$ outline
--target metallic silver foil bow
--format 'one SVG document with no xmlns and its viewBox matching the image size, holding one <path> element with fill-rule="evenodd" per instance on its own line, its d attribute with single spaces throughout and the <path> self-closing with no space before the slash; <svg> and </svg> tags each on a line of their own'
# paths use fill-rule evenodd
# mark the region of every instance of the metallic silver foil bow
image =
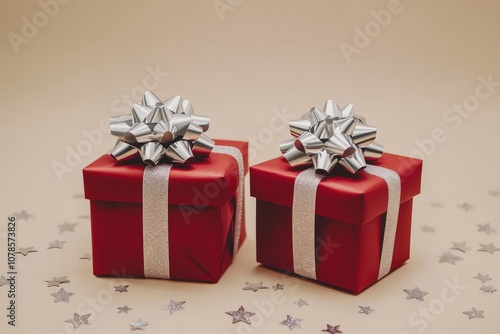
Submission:
<svg viewBox="0 0 500 334">
<path fill-rule="evenodd" d="M 305 166 L 314 166 L 316 173 L 325 175 L 331 172 L 337 163 L 353 174 L 366 167 L 366 162 L 374 161 L 380 158 L 383 152 L 383 147 L 375 142 L 377 128 L 367 125 L 362 117 L 354 115 L 354 108 L 351 103 L 342 109 L 332 100 L 327 100 L 323 110 L 314 107 L 300 119 L 289 121 L 290 133 L 295 137 L 280 143 L 280 150 L 292 167 Z"/>
<path fill-rule="evenodd" d="M 139 154 L 145 164 L 155 165 L 165 156 L 175 163 L 189 163 L 197 157 L 207 157 L 211 152 L 215 143 L 203 133 L 209 129 L 210 118 L 193 113 L 192 106 L 189 100 L 182 100 L 180 96 L 175 96 L 167 100 L 162 101 L 150 91 L 146 91 L 143 95 L 141 104 L 135 104 L 132 108 L 132 114 L 117 116 L 110 119 L 109 127 L 112 134 L 120 138 L 110 153 L 117 161 L 133 158 Z"/>
</svg>

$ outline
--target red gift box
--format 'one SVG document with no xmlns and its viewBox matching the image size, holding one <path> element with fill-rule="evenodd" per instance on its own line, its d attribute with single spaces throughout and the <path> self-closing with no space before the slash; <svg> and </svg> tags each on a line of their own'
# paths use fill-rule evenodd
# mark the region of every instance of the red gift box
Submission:
<svg viewBox="0 0 500 334">
<path fill-rule="evenodd" d="M 171 169 L 168 184 L 168 217 L 168 236 L 170 279 L 196 281 L 217 282 L 232 261 L 236 215 L 237 190 L 239 178 L 238 165 L 233 156 L 212 152 L 208 158 L 184 165 L 176 164 Z M 143 222 L 143 178 L 145 166 L 140 159 L 127 162 L 118 162 L 109 155 L 104 155 L 83 169 L 85 197 L 90 200 L 93 262 L 93 273 L 98 276 L 113 276 L 144 277 Z M 243 156 L 245 175 L 248 170 L 248 144 L 245 142 L 217 140 L 215 145 L 233 146 L 240 150 Z M 239 245 L 245 238 L 244 209 L 243 209 Z"/>
<path fill-rule="evenodd" d="M 316 280 L 358 293 L 378 280 L 388 201 L 388 184 L 380 177 L 361 171 L 354 175 L 336 168 L 334 174 L 321 180 L 317 188 L 314 225 L 314 235 Z M 250 172 L 251 195 L 257 199 L 256 233 L 257 243 L 257 261 L 264 265 L 294 273 L 294 267 L 292 233 L 292 205 L 294 193 L 294 183 L 301 170 L 292 167 L 282 156 L 251 167 Z M 420 185 L 422 166 L 421 160 L 385 153 L 374 165 L 395 171 L 399 176 L 401 182 L 400 205 L 390 272 L 400 266 L 409 258 L 412 205 L 412 198 L 420 192 Z"/>
</svg>

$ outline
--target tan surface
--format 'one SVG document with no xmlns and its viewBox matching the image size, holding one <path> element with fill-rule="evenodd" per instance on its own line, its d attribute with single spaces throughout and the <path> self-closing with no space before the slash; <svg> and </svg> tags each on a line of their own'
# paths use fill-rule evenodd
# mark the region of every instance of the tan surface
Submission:
<svg viewBox="0 0 500 334">
<path fill-rule="evenodd" d="M 0 182 L 0 275 L 6 271 L 6 223 L 8 215 L 25 209 L 35 217 L 18 223 L 18 246 L 34 246 L 39 252 L 18 257 L 18 326 L 14 329 L 6 325 L 7 286 L 0 287 L 0 333 L 71 333 L 64 322 L 75 312 L 92 313 L 90 326 L 81 325 L 81 333 L 129 332 L 129 322 L 141 318 L 150 322 L 147 333 L 287 333 L 287 327 L 277 324 L 289 314 L 303 319 L 301 333 L 319 333 L 327 324 L 338 325 L 344 333 L 443 333 L 492 333 L 500 326 L 498 293 L 484 293 L 478 280 L 471 278 L 479 272 L 490 275 L 492 285 L 500 289 L 499 253 L 476 252 L 480 243 L 493 243 L 499 248 L 498 198 L 487 193 L 499 189 L 497 133 L 500 84 L 486 88 L 479 77 L 500 81 L 498 1 L 400 1 L 343 2 L 335 1 L 161 1 L 73 1 L 43 10 L 40 3 L 55 3 L 44 0 L 39 3 L 5 1 L 0 4 L 1 65 L 0 72 L 2 160 Z M 313 283 L 285 277 L 261 267 L 255 262 L 254 221 L 254 199 L 247 197 L 248 238 L 233 266 L 217 285 L 147 280 L 128 280 L 130 293 L 109 292 L 110 280 L 92 277 L 89 261 L 77 259 L 91 248 L 88 220 L 78 217 L 88 213 L 88 202 L 73 196 L 82 193 L 81 168 L 112 147 L 115 138 L 99 130 L 99 122 L 128 110 L 127 95 L 138 95 L 147 85 L 163 98 L 178 94 L 192 101 L 197 113 L 213 117 L 209 137 L 251 140 L 252 164 L 278 155 L 277 143 L 289 137 L 280 114 L 292 119 L 333 97 L 342 105 L 353 102 L 358 112 L 379 128 L 378 140 L 392 153 L 425 156 L 423 193 L 415 202 L 412 257 L 408 264 L 357 297 Z M 257 292 L 241 291 L 245 281 L 261 281 L 270 286 L 280 281 L 286 284 L 284 297 L 274 302 L 271 311 L 263 313 L 256 304 L 271 304 L 270 289 Z M 72 281 L 63 287 L 75 293 L 69 304 L 53 303 L 52 289 L 42 281 L 64 274 Z M 457 264 L 438 263 L 439 257 L 454 242 L 466 241 L 470 249 Z M 226 313 L 241 306 L 260 315 L 252 317 L 253 326 L 234 324 Z M 171 299 L 186 300 L 185 310 L 171 316 L 161 308 Z M 407 299 L 403 290 L 417 286 L 429 293 L 423 302 Z M 462 313 L 474 307 L 484 311 L 485 319 L 469 319 Z M 57 225 L 67 222 L 79 222 L 74 232 L 59 234 Z M 380 25 L 371 12 L 390 9 L 394 13 Z M 498 232 L 488 235 L 477 231 L 477 225 L 489 222 Z M 445 289 L 456 278 L 464 288 L 457 296 Z M 47 243 L 55 239 L 66 240 L 65 249 L 47 249 Z M 463 116 L 448 109 L 462 103 L 471 103 Z M 376 311 L 369 316 L 358 314 L 358 305 L 369 305 Z M 476 207 L 466 213 L 456 205 L 465 201 Z M 225 3 L 231 9 L 218 14 L 213 4 Z M 357 49 L 347 58 L 341 50 L 347 44 Z M 357 29 L 367 28 L 372 37 L 363 40 Z M 117 314 L 117 306 L 133 307 L 129 314 Z M 84 151 L 68 162 L 68 149 Z M 293 302 L 303 297 L 310 305 L 299 308 Z M 69 168 L 58 177 L 53 164 Z M 422 225 L 435 227 L 436 233 L 422 233 Z M 419 312 L 426 308 L 431 310 L 427 319 Z M 27 27 L 34 22 L 39 26 L 35 32 Z M 416 142 L 427 142 L 425 153 Z M 84 133 L 95 135 L 90 143 Z M 430 206 L 435 201 L 443 207 Z"/>
</svg>

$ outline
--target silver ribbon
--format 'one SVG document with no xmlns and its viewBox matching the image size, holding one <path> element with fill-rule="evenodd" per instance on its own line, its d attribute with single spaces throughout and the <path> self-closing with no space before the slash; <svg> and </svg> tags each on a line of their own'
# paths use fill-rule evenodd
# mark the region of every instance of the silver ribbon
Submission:
<svg viewBox="0 0 500 334">
<path fill-rule="evenodd" d="M 292 230 L 293 262 L 295 273 L 308 278 L 316 280 L 315 243 L 315 212 L 316 194 L 317 188 L 323 176 L 317 175 L 314 168 L 309 168 L 300 173 L 295 180 L 292 208 Z"/>
<path fill-rule="evenodd" d="M 143 177 L 143 247 L 144 273 L 145 277 L 166 279 L 170 279 L 169 252 L 168 215 L 168 182 L 172 164 L 160 164 L 155 166 L 146 166 Z"/>
<path fill-rule="evenodd" d="M 143 249 L 144 271 L 145 277 L 153 278 L 170 279 L 169 252 L 169 239 L 168 198 L 168 188 L 170 171 L 173 165 L 169 164 L 160 164 L 155 166 L 146 166 L 143 177 Z M 235 226 L 234 245 L 233 258 L 239 247 L 239 240 L 241 233 L 241 229 L 243 213 L 244 179 L 244 164 L 242 152 L 234 147 L 216 145 L 213 150 L 214 153 L 226 154 L 231 156 L 236 160 L 238 167 L 238 179 Z"/>
<path fill-rule="evenodd" d="M 292 242 L 294 271 L 296 274 L 316 280 L 315 239 L 315 208 L 317 187 L 324 176 L 317 175 L 313 167 L 300 172 L 295 181 L 292 208 Z M 393 255 L 400 203 L 401 183 L 400 177 L 395 171 L 377 166 L 369 165 L 364 169 L 368 173 L 380 177 L 386 182 L 388 189 L 388 203 L 378 279 L 382 278 L 389 273 L 391 267 Z"/>
<path fill-rule="evenodd" d="M 388 187 L 388 204 L 383 241 L 381 256 L 378 279 L 380 279 L 389 273 L 392 263 L 395 241 L 398 219 L 400 202 L 401 186 L 400 176 L 394 171 L 386 168 L 372 165 L 368 165 L 365 169 L 366 172 L 384 179 Z"/>
<path fill-rule="evenodd" d="M 243 213 L 244 187 L 244 162 L 243 157 L 241 151 L 234 147 L 229 146 L 215 145 L 212 151 L 214 153 L 226 154 L 232 156 L 236 160 L 238 167 L 238 180 L 237 197 L 236 210 L 235 229 L 234 236 L 233 259 L 239 247 L 239 241 L 241 233 L 241 229 Z"/>
</svg>

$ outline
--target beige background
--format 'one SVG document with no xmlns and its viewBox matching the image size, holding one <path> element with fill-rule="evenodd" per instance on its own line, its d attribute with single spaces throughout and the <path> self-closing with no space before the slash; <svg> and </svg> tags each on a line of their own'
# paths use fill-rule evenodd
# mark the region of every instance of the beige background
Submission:
<svg viewBox="0 0 500 334">
<path fill-rule="evenodd" d="M 477 224 L 489 223 L 498 231 L 498 199 L 487 192 L 499 190 L 497 132 L 499 120 L 500 84 L 494 84 L 489 92 L 481 83 L 484 77 L 500 83 L 498 1 L 432 1 L 402 0 L 398 5 L 393 1 L 229 1 L 68 1 L 42 0 L 38 2 L 3 1 L 0 5 L 1 65 L 0 83 L 2 156 L 0 183 L 0 276 L 6 272 L 6 222 L 9 214 L 26 210 L 35 217 L 18 221 L 18 246 L 34 246 L 39 252 L 18 257 L 18 303 L 17 328 L 7 327 L 5 315 L 0 316 L 0 333 L 72 333 L 63 322 L 77 312 L 92 313 L 90 326 L 81 325 L 80 333 L 129 332 L 128 322 L 141 318 L 150 322 L 146 332 L 217 333 L 286 333 L 289 329 L 279 324 L 289 314 L 303 319 L 301 332 L 315 333 L 329 325 L 339 325 L 343 333 L 407 333 L 472 332 L 493 333 L 500 326 L 498 291 L 490 295 L 479 290 L 481 283 L 472 277 L 478 272 L 490 274 L 490 283 L 500 289 L 499 253 L 476 252 L 480 243 L 500 243 L 499 232 L 487 235 L 477 231 Z M 277 143 L 289 137 L 284 121 L 307 112 L 312 106 L 321 107 L 326 99 L 336 99 L 342 105 L 353 102 L 358 112 L 379 128 L 378 140 L 389 152 L 407 155 L 419 155 L 425 158 L 423 193 L 415 202 L 411 260 L 402 268 L 357 297 L 313 282 L 289 278 L 261 267 L 255 262 L 254 199 L 247 197 L 248 238 L 233 266 L 217 285 L 147 280 L 128 280 L 130 293 L 109 293 L 110 280 L 92 277 L 89 261 L 77 259 L 91 248 L 87 201 L 74 196 L 82 193 L 81 168 L 111 148 L 115 139 L 99 129 L 100 122 L 131 107 L 126 95 L 137 95 L 149 85 L 163 99 L 178 94 L 191 100 L 197 113 L 213 117 L 209 137 L 251 140 L 252 164 L 278 155 Z M 270 289 L 254 293 L 241 290 L 245 281 L 262 281 L 268 286 L 285 281 L 285 294 L 266 316 L 255 304 L 270 303 Z M 75 293 L 69 304 L 55 303 L 44 280 L 65 274 L 72 281 L 64 288 Z M 437 261 L 453 242 L 467 241 L 469 249 L 455 266 Z M 224 312 L 237 309 L 240 304 L 256 314 L 253 325 L 234 324 Z M 442 302 L 442 292 L 455 278 L 465 288 L 450 302 Z M 185 310 L 171 315 L 160 308 L 172 299 L 186 300 Z M 429 293 L 423 302 L 407 299 L 403 290 L 417 286 Z M 65 222 L 78 222 L 75 232 L 59 234 L 57 226 Z M 469 319 L 462 313 L 474 307 L 484 311 L 485 319 Z M 448 112 L 455 104 L 469 103 L 467 117 Z M 47 243 L 55 239 L 67 241 L 63 250 L 47 249 Z M 357 312 L 359 305 L 369 305 L 377 311 L 368 316 Z M 435 311 L 425 321 L 416 323 L 424 307 Z M 0 287 L 1 309 L 5 311 L 7 286 Z M 381 25 L 372 13 L 387 13 L 394 12 Z M 116 307 L 126 305 L 134 309 L 128 314 L 117 314 Z M 465 201 L 475 206 L 468 213 L 456 206 Z M 308 298 L 310 306 L 299 308 L 292 301 Z M 348 44 L 357 51 L 347 57 L 340 49 Z M 435 228 L 435 233 L 422 233 L 423 224 Z M 362 40 L 359 30 L 368 30 L 369 36 Z M 68 152 L 74 150 L 82 152 L 69 159 Z M 93 297 L 97 300 L 96 307 L 89 307 Z M 427 142 L 425 153 L 418 143 Z M 223 13 L 213 7 L 225 5 Z M 54 165 L 65 170 L 56 174 Z"/>
</svg>

